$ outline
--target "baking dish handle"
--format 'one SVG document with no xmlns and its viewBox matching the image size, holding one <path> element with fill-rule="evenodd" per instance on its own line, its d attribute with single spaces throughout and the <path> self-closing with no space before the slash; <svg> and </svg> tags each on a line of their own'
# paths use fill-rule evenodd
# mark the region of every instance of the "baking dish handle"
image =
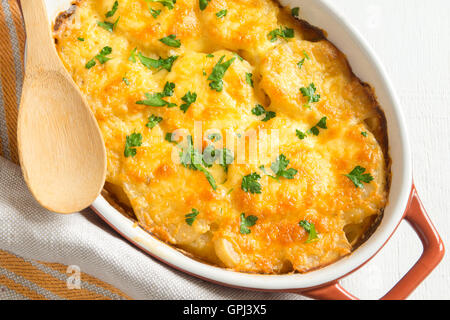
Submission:
<svg viewBox="0 0 450 320">
<path fill-rule="evenodd" d="M 385 295 L 380 299 L 385 300 L 399 300 L 406 299 L 432 271 L 440 262 L 444 255 L 445 251 L 443 243 L 437 231 L 428 216 L 421 202 L 414 185 L 413 184 L 409 206 L 405 213 L 404 218 L 413 228 L 423 244 L 423 252 L 420 258 L 402 279 Z M 339 300 L 357 300 L 357 298 L 348 292 L 340 285 L 337 280 L 325 286 L 307 291 L 297 292 L 302 295 L 316 299 Z"/>
</svg>

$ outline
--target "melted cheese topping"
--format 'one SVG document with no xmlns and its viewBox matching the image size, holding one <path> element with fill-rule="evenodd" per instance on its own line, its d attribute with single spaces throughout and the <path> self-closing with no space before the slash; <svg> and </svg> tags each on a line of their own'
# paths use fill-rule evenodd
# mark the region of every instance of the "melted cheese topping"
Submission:
<svg viewBox="0 0 450 320">
<path fill-rule="evenodd" d="M 386 131 L 381 125 L 384 121 L 370 90 L 353 75 L 343 54 L 326 40 L 312 41 L 311 32 L 270 0 L 212 0 L 202 12 L 197 0 L 177 0 L 173 9 L 156 2 L 141 0 L 120 0 L 117 12 L 107 19 L 104 14 L 113 8 L 114 0 L 84 0 L 79 2 L 75 13 L 55 31 L 57 50 L 66 67 L 87 98 L 103 134 L 107 150 L 108 164 L 107 183 L 118 198 L 132 208 L 138 220 L 159 238 L 184 250 L 205 261 L 238 271 L 264 273 L 305 272 L 331 263 L 348 254 L 386 205 L 388 169 L 382 145 Z M 213 189 L 203 172 L 187 168 L 179 162 L 180 147 L 166 140 L 166 134 L 182 128 L 187 135 L 194 135 L 197 121 L 204 131 L 200 149 L 211 143 L 208 133 L 221 132 L 223 139 L 213 142 L 217 149 L 234 144 L 230 148 L 236 155 L 239 149 L 246 151 L 242 157 L 229 165 L 227 170 L 217 163 L 208 168 L 217 184 L 217 190 Z M 179 106 L 173 108 L 144 106 L 135 102 L 145 99 L 145 93 L 161 93 L 167 81 L 175 84 L 174 93 L 164 99 Z M 136 63 L 128 58 L 135 47 L 137 53 L 155 59 L 178 56 L 170 71 L 146 68 L 136 56 Z M 212 90 L 207 79 L 222 56 L 225 60 L 236 58 L 223 76 L 223 91 Z M 293 179 L 271 177 L 271 165 L 281 153 L 290 161 L 288 167 L 298 170 Z M 359 165 L 373 176 L 374 180 L 357 189 L 346 175 Z M 256 137 L 265 142 L 265 132 L 278 136 L 274 150 L 261 143 L 258 148 L 258 158 L 242 141 Z M 241 186 L 243 177 L 258 172 L 261 194 L 245 192 Z M 142 145 L 136 147 L 136 156 L 125 157 L 124 152 L 126 140 L 132 133 L 142 133 Z M 281 27 L 293 28 L 295 37 L 271 42 L 267 36 L 271 31 Z M 95 57 L 105 45 L 113 48 L 108 61 L 88 69 L 85 64 Z M 309 103 L 299 89 L 314 84 L 321 101 Z M 258 103 L 277 116 L 266 122 L 251 112 Z M 247 234 L 241 232 L 241 213 L 259 218 Z M 317 241 L 308 243 L 308 232 L 298 224 L 302 219 L 314 224 L 318 237 Z M 178 107 L 183 103 L 182 98 L 188 92 L 197 93 L 197 100 L 184 112 Z M 174 34 L 182 42 L 179 48 L 167 46 L 158 39 Z M 323 117 L 327 117 L 327 129 L 320 128 L 318 136 L 309 132 Z M 151 114 L 163 120 L 151 130 L 146 125 Z M 114 22 L 120 17 L 112 32 L 99 26 L 98 21 Z M 186 216 L 195 208 L 199 212 L 191 226 L 186 221 Z M 296 129 L 308 134 L 302 141 L 296 135 Z M 220 18 L 215 14 L 226 8 L 226 17 Z M 153 17 L 149 9 L 161 11 L 157 17 Z M 247 81 L 247 74 L 252 74 L 253 88 Z M 304 63 L 300 69 L 298 62 L 303 59 Z"/>
</svg>

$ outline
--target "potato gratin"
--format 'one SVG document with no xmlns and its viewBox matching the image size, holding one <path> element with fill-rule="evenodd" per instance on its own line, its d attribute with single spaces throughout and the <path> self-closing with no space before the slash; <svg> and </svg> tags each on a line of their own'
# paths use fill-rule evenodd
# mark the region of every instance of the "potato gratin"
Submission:
<svg viewBox="0 0 450 320">
<path fill-rule="evenodd" d="M 302 8 L 282 9 L 276 2 L 268 0 L 80 0 L 59 17 L 54 25 L 57 51 L 66 67 L 86 97 L 102 131 L 107 150 L 108 165 L 107 190 L 121 206 L 133 212 L 139 222 L 160 239 L 203 261 L 238 271 L 270 274 L 275 273 L 304 272 L 327 265 L 348 254 L 364 240 L 380 219 L 387 200 L 390 176 L 385 121 L 371 90 L 353 74 L 343 54 L 327 40 L 320 31 L 299 20 Z"/>
</svg>

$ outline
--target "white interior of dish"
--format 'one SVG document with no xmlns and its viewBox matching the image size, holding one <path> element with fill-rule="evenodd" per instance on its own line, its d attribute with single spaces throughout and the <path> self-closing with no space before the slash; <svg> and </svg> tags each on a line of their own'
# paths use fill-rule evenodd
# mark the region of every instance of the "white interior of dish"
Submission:
<svg viewBox="0 0 450 320">
<path fill-rule="evenodd" d="M 154 256 L 177 268 L 207 279 L 234 286 L 257 289 L 272 290 L 303 289 L 320 285 L 342 277 L 369 260 L 383 245 L 394 231 L 401 219 L 407 204 L 412 181 L 410 152 L 407 133 L 401 110 L 392 85 L 378 59 L 357 30 L 341 17 L 326 0 L 280 0 L 281 4 L 293 7 L 300 7 L 301 18 L 326 31 L 328 35 L 328 39 L 336 45 L 342 52 L 346 54 L 355 74 L 362 80 L 370 84 L 375 90 L 379 102 L 387 117 L 390 155 L 392 160 L 392 182 L 389 200 L 382 222 L 374 234 L 359 248 L 351 255 L 327 267 L 305 274 L 277 275 L 260 275 L 240 273 L 208 265 L 189 258 L 170 246 L 153 237 L 125 217 L 110 205 L 103 197 L 99 197 L 93 204 L 94 208 L 119 232 L 129 240 Z M 73 0 L 45 0 L 50 21 L 54 20 L 59 13 L 67 9 Z"/>
</svg>

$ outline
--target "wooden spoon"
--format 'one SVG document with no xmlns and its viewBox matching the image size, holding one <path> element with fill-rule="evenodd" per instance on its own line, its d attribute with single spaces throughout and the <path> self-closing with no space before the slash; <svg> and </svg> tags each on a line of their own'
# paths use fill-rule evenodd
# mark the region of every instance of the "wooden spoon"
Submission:
<svg viewBox="0 0 450 320">
<path fill-rule="evenodd" d="M 44 2 L 43 0 L 21 0 L 27 35 L 27 46 L 26 69 L 18 120 L 18 147 L 22 172 L 30 190 L 39 203 L 49 210 L 60 213 L 71 213 L 79 211 L 89 206 L 99 194 L 104 184 L 106 172 L 106 153 L 103 140 L 97 123 L 86 101 L 66 70 L 56 51 Z"/>
</svg>

